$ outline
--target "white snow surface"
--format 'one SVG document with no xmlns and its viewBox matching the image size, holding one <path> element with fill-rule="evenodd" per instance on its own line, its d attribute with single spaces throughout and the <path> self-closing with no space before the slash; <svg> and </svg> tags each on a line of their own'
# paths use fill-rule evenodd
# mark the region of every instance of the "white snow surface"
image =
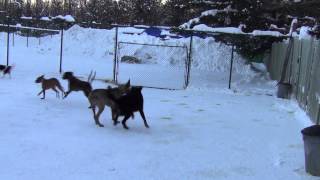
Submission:
<svg viewBox="0 0 320 180">
<path fill-rule="evenodd" d="M 39 39 L 29 38 L 29 48 L 26 47 L 26 38 L 15 35 L 15 46 L 10 46 L 10 63 L 15 65 L 11 78 L 7 77 L 2 78 L 0 91 L 1 99 L 0 108 L 2 119 L 0 126 L 0 179 L 21 180 L 57 180 L 68 180 L 72 179 L 83 180 L 135 179 L 198 180 L 216 179 L 229 180 L 241 179 L 250 180 L 281 180 L 285 179 L 296 180 L 314 180 L 318 179 L 305 173 L 303 143 L 300 130 L 312 124 L 307 116 L 294 101 L 284 100 L 275 97 L 276 83 L 268 80 L 266 75 L 253 73 L 240 57 L 236 55 L 232 90 L 227 89 L 228 70 L 230 51 L 229 47 L 217 43 L 211 38 L 194 38 L 194 60 L 192 64 L 191 83 L 187 89 L 174 91 L 144 88 L 142 92 L 144 96 L 144 110 L 151 129 L 144 128 L 140 115 L 137 113 L 134 120 L 128 120 L 129 130 L 124 130 L 120 125 L 113 127 L 110 112 L 107 107 L 100 118 L 105 127 L 99 128 L 95 126 L 87 98 L 80 92 L 73 92 L 65 99 L 56 98 L 52 91 L 47 91 L 45 100 L 41 100 L 37 93 L 41 90 L 40 85 L 33 83 L 37 76 L 45 74 L 47 78 L 56 77 L 67 90 L 67 82 L 63 80 L 58 72 L 59 50 L 59 35 Z M 85 78 L 92 69 L 97 70 L 98 78 L 112 78 L 113 37 L 114 30 L 85 29 L 75 26 L 65 33 L 64 59 L 63 71 L 72 70 L 77 75 Z M 136 78 L 152 72 L 152 76 L 143 80 L 142 83 L 168 84 L 168 82 L 176 82 L 180 78 L 174 74 L 184 61 L 175 57 L 181 55 L 182 50 L 169 50 L 130 46 L 123 47 L 122 51 L 149 52 L 144 64 L 130 64 L 120 63 L 121 82 L 125 82 L 129 76 L 133 84 L 139 83 Z M 138 35 L 121 34 L 120 39 L 134 42 L 174 44 L 184 45 L 189 42 L 188 38 L 177 40 L 162 41 L 144 34 Z M 1 59 L 5 59 L 5 33 L 0 34 Z M 95 88 L 104 88 L 108 86 L 98 80 L 91 85 Z"/>
<path fill-rule="evenodd" d="M 309 34 L 309 30 L 311 30 L 311 27 L 303 26 L 300 28 L 299 37 L 299 39 L 310 39 L 313 37 Z"/>
<path fill-rule="evenodd" d="M 46 21 L 50 21 L 52 20 L 48 17 L 41 17 L 40 20 Z"/>
<path fill-rule="evenodd" d="M 75 20 L 73 16 L 71 15 L 65 15 L 64 18 L 67 22 L 75 22 Z"/>
<path fill-rule="evenodd" d="M 241 26 L 237 27 L 224 27 L 216 28 L 210 27 L 204 24 L 200 24 L 195 26 L 191 29 L 198 31 L 204 31 L 216 33 L 220 33 L 235 34 L 242 34 L 256 36 L 267 36 L 280 37 L 285 35 L 277 31 L 269 31 L 255 30 L 250 33 L 245 33 L 241 30 Z"/>
</svg>

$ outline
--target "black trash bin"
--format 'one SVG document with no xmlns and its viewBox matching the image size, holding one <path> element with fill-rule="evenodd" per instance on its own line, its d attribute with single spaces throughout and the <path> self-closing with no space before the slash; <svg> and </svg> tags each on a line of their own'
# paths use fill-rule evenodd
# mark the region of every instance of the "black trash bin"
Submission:
<svg viewBox="0 0 320 180">
<path fill-rule="evenodd" d="M 301 132 L 303 135 L 304 144 L 305 156 L 305 166 L 306 172 L 314 176 L 320 176 L 320 125 L 314 125 L 303 129 Z"/>
</svg>

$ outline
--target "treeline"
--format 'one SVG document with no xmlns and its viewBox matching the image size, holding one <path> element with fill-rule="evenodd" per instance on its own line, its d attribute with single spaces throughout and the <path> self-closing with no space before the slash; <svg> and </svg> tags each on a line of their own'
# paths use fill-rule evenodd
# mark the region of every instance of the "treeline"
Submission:
<svg viewBox="0 0 320 180">
<path fill-rule="evenodd" d="M 4 13 L 9 13 L 11 18 L 18 19 L 22 16 L 33 17 L 53 17 L 59 15 L 72 15 L 78 23 L 84 22 L 89 23 L 96 22 L 94 23 L 110 24 L 114 23 L 123 24 L 165 25 L 170 26 L 178 26 L 193 18 L 200 16 L 201 12 L 211 9 L 221 10 L 226 9 L 233 9 L 236 11 L 230 11 L 224 14 L 219 12 L 216 16 L 208 16 L 201 21 L 210 26 L 218 27 L 231 26 L 236 27 L 244 23 L 250 30 L 255 29 L 267 29 L 271 23 L 281 27 L 285 24 L 287 25 L 290 16 L 305 18 L 320 18 L 320 13 L 319 9 L 320 5 L 320 1 L 316 0 L 300 0 L 298 4 L 293 1 L 281 0 L 187 0 L 0 0 L 0 15 Z"/>
<path fill-rule="evenodd" d="M 45 0 L 35 0 L 35 2 L 28 0 L 24 1 L 22 0 L 0 0 L 0 8 L 10 14 L 13 19 L 17 19 L 22 16 L 31 17 L 53 17 L 59 15 L 72 15 L 76 20 L 78 22 L 110 24 L 114 23 L 123 24 L 133 24 L 156 25 L 160 25 L 177 26 L 185 22 L 198 14 L 206 8 L 198 6 L 190 0 L 167 0 L 165 3 L 160 0 L 117 0 L 119 1 L 111 0 L 53 0 L 49 1 Z"/>
</svg>

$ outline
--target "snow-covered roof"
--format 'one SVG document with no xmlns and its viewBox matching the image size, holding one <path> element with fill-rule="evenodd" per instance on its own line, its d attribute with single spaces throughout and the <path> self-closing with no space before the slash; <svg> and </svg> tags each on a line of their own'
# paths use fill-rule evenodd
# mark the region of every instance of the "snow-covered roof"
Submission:
<svg viewBox="0 0 320 180">
<path fill-rule="evenodd" d="M 41 17 L 40 20 L 46 21 L 50 21 L 52 20 L 48 17 Z"/>
<path fill-rule="evenodd" d="M 64 20 L 68 22 L 75 22 L 75 21 L 74 17 L 70 15 L 66 15 L 65 17 L 64 15 Z"/>
<path fill-rule="evenodd" d="M 59 19 L 63 20 L 67 22 L 75 22 L 75 18 L 74 20 L 73 16 L 69 15 L 61 16 L 63 15 L 57 15 L 59 16 L 55 16 L 55 17 L 51 19 Z"/>
<path fill-rule="evenodd" d="M 21 16 L 23 17 L 19 17 L 22 19 L 31 20 L 33 18 L 31 17 Z"/>
<path fill-rule="evenodd" d="M 58 15 L 58 16 L 53 17 L 53 19 L 59 19 L 64 20 L 64 17 L 62 15 Z"/>
<path fill-rule="evenodd" d="M 194 26 L 191 30 L 207 32 L 217 33 L 234 34 L 250 35 L 255 36 L 270 36 L 277 37 L 288 36 L 276 31 L 268 31 L 254 30 L 254 31 L 250 33 L 246 33 L 241 30 L 240 28 L 236 27 L 225 27 L 213 28 L 208 26 L 204 24 L 201 24 Z"/>
<path fill-rule="evenodd" d="M 204 24 L 202 24 L 194 26 L 192 30 L 200 31 L 204 31 L 217 33 L 221 33 L 236 34 L 245 34 L 245 33 L 241 31 L 241 29 L 234 27 L 226 27 L 216 28 L 208 27 L 208 26 Z"/>
<path fill-rule="evenodd" d="M 215 16 L 219 13 L 226 12 L 224 13 L 237 12 L 239 11 L 235 9 L 230 8 L 232 7 L 230 6 L 227 7 L 223 9 L 213 9 L 202 12 L 200 16 L 192 19 L 185 23 L 180 26 L 182 28 L 189 28 L 194 24 L 199 23 L 201 18 L 207 16 Z"/>
</svg>

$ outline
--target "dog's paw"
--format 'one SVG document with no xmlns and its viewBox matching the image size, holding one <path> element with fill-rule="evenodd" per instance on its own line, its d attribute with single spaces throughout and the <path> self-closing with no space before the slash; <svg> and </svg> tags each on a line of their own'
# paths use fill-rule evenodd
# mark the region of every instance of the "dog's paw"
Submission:
<svg viewBox="0 0 320 180">
<path fill-rule="evenodd" d="M 104 125 L 102 124 L 97 125 L 100 127 L 104 127 Z"/>
</svg>

